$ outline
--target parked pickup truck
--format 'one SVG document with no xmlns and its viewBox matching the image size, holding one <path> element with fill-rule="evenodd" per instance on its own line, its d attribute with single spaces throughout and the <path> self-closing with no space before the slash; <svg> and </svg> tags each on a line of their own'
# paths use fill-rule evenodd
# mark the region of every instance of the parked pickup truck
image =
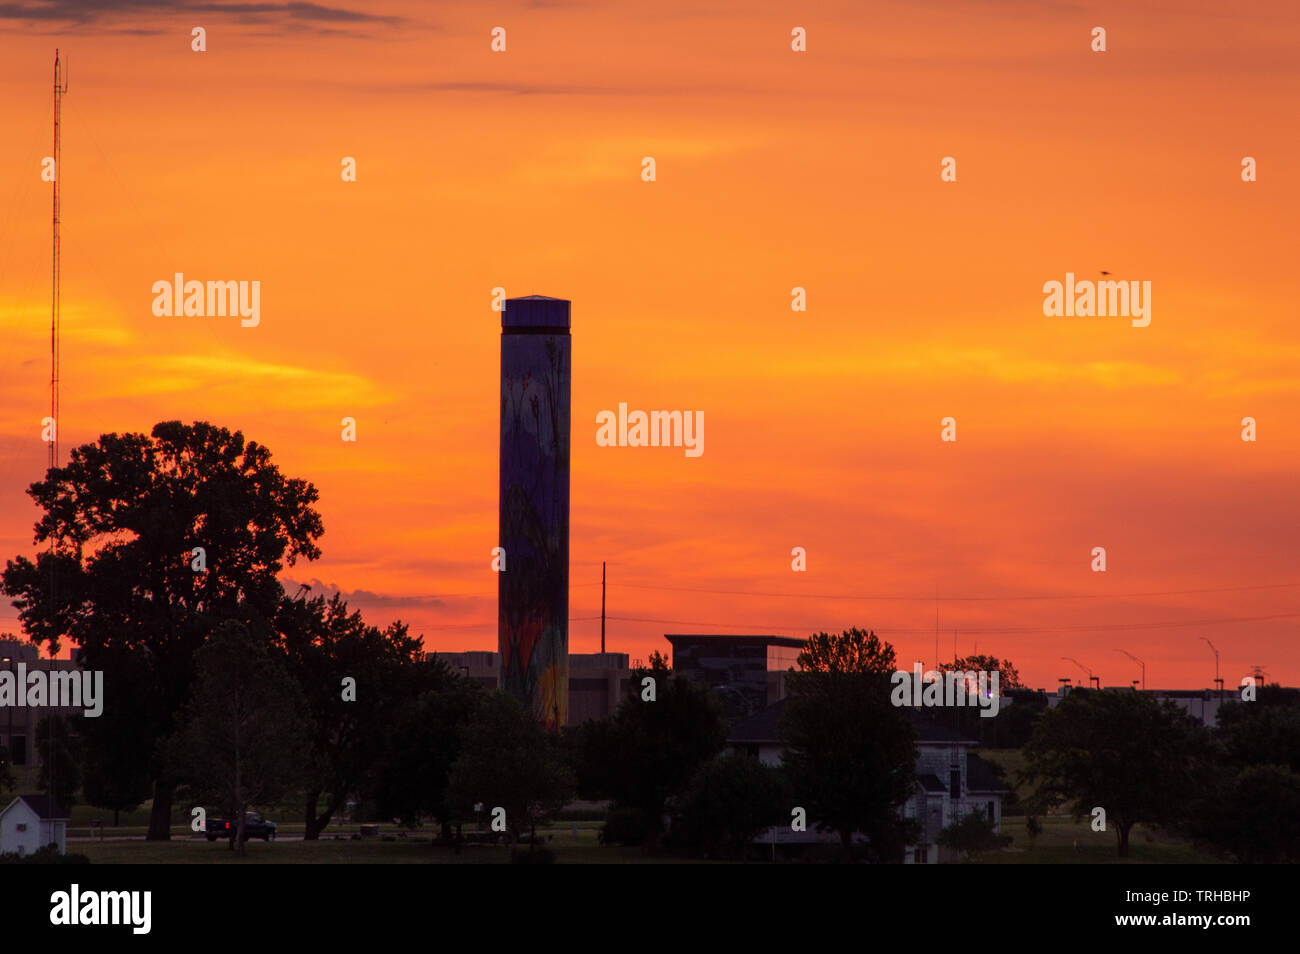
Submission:
<svg viewBox="0 0 1300 954">
<path fill-rule="evenodd" d="M 273 841 L 276 835 L 276 823 L 264 819 L 260 813 L 248 812 L 245 815 L 245 840 L 260 838 L 268 842 Z M 237 835 L 237 821 L 218 818 L 210 818 L 206 820 L 205 830 L 207 841 L 213 842 L 222 837 L 233 841 Z"/>
</svg>

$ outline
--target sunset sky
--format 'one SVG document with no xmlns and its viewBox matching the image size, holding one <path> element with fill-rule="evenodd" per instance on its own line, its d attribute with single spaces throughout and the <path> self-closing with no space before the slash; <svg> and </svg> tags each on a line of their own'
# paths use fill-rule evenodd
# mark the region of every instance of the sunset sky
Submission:
<svg viewBox="0 0 1300 954">
<path fill-rule="evenodd" d="M 24 491 L 46 466 L 39 421 L 48 413 L 51 186 L 39 174 L 51 146 L 53 51 L 71 60 L 63 140 L 62 448 L 171 419 L 213 421 L 269 446 L 280 468 L 319 487 L 323 558 L 288 569 L 285 580 L 343 592 L 372 624 L 403 618 L 432 650 L 495 649 L 500 314 L 491 309 L 492 288 L 573 300 L 571 652 L 599 649 L 600 563 L 608 560 L 608 649 L 643 659 L 675 632 L 790 633 L 869 626 L 897 647 L 900 665 L 935 661 L 936 606 L 941 659 L 977 650 L 1012 659 L 1033 687 L 1086 679 L 1070 655 L 1112 686 L 1136 680 L 1142 658 L 1150 688 L 1209 688 L 1217 645 L 1229 687 L 1261 664 L 1271 682 L 1300 683 L 1300 270 L 1295 265 L 1300 184 L 1300 10 L 1293 2 L 1132 2 L 638 3 L 120 3 L 111 14 L 61 0 L 0 4 L 0 560 L 31 553 L 36 509 Z M 244 329 L 237 318 L 154 317 L 152 284 L 180 270 L 190 279 L 261 281 L 261 325 Z M 704 411 L 704 450 L 597 447 L 596 414 L 618 407 Z M 1152 320 L 1044 317 L 1044 282 L 1101 277 L 1152 282 Z M 808 52 L 790 51 L 793 27 L 807 28 Z M 1106 27 L 1108 52 L 1090 50 L 1092 27 Z M 1242 157 L 1257 158 L 1258 182 L 1241 181 Z M 807 573 L 791 572 L 793 546 L 807 548 Z M 356 157 L 358 182 L 341 181 L 342 157 Z M 357 443 L 339 439 L 344 416 L 357 418 Z M 940 181 L 942 157 L 957 159 L 957 182 Z M 807 288 L 808 311 L 791 311 L 792 287 Z M 1090 570 L 1094 546 L 1107 548 L 1107 573 Z M 207 52 L 190 51 L 194 26 L 207 29 Z M 507 52 L 490 51 L 494 26 L 507 29 Z M 657 182 L 641 181 L 642 157 L 656 158 Z M 957 419 L 957 442 L 939 440 L 945 416 Z M 0 631 L 17 630 L 16 610 L 4 603 Z M 1245 416 L 1258 421 L 1258 442 L 1240 439 Z"/>
</svg>

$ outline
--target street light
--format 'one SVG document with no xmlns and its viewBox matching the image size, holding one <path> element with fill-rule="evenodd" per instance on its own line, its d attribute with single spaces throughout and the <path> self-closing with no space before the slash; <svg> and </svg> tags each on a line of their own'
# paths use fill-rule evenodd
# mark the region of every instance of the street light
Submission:
<svg viewBox="0 0 1300 954">
<path fill-rule="evenodd" d="M 1215 673 L 1215 685 L 1220 697 L 1222 694 L 1222 681 L 1219 676 L 1219 652 L 1209 639 L 1205 637 L 1199 637 L 1208 644 L 1215 655 L 1216 664 Z"/>
<path fill-rule="evenodd" d="M 1061 658 L 1072 662 L 1087 674 L 1090 687 L 1095 681 L 1097 690 L 1099 687 L 1099 678 L 1093 676 L 1092 671 L 1073 657 L 1063 656 Z"/>
<path fill-rule="evenodd" d="M 1127 656 L 1131 659 L 1139 663 L 1141 667 L 1142 677 L 1142 690 L 1145 691 L 1145 663 L 1132 654 L 1122 649 L 1117 649 L 1116 651 L 1121 653 Z"/>
</svg>

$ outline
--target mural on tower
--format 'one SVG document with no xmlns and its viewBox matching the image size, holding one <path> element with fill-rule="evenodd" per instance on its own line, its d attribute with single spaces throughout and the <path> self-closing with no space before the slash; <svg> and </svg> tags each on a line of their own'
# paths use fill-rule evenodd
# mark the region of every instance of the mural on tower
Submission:
<svg viewBox="0 0 1300 954">
<path fill-rule="evenodd" d="M 500 686 L 520 700 L 546 727 L 558 731 L 568 718 L 568 595 L 571 359 L 570 302 L 560 299 L 532 296 L 506 300 L 502 321 L 499 545 L 505 550 L 505 565 L 498 578 Z"/>
</svg>

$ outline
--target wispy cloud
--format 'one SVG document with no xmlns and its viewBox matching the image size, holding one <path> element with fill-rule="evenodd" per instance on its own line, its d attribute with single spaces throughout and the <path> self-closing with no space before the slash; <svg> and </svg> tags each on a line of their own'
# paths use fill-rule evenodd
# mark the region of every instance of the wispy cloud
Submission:
<svg viewBox="0 0 1300 954">
<path fill-rule="evenodd" d="M 705 95 L 774 94 L 781 91 L 748 86 L 704 83 L 674 86 L 651 82 L 631 84 L 562 84 L 527 81 L 461 80 L 415 80 L 417 81 L 363 84 L 347 83 L 348 89 L 362 89 L 373 92 L 448 93 L 467 93 L 500 94 L 519 96 L 586 96 L 625 97 L 630 96 L 669 97 L 687 95 L 697 97 Z"/>
<path fill-rule="evenodd" d="M 150 15 L 172 15 L 180 13 L 216 16 L 239 23 L 256 25 L 277 22 L 304 24 L 397 25 L 405 21 L 400 17 L 379 15 L 362 11 L 308 2 L 262 3 L 187 2 L 183 0 L 20 0 L 0 4 L 0 20 L 68 26 L 123 24 L 116 32 L 147 34 L 163 31 L 144 28 L 130 22 Z"/>
<path fill-rule="evenodd" d="M 446 609 L 450 606 L 446 599 L 430 594 L 399 595 L 372 591 L 364 589 L 345 590 L 336 583 L 327 583 L 315 578 L 308 581 L 302 581 L 285 578 L 282 582 L 288 594 L 293 595 L 304 586 L 310 591 L 306 594 L 309 598 L 322 596 L 328 599 L 339 594 L 350 607 L 354 604 L 367 607 L 399 609 L 406 608 L 433 609 Z"/>
</svg>

